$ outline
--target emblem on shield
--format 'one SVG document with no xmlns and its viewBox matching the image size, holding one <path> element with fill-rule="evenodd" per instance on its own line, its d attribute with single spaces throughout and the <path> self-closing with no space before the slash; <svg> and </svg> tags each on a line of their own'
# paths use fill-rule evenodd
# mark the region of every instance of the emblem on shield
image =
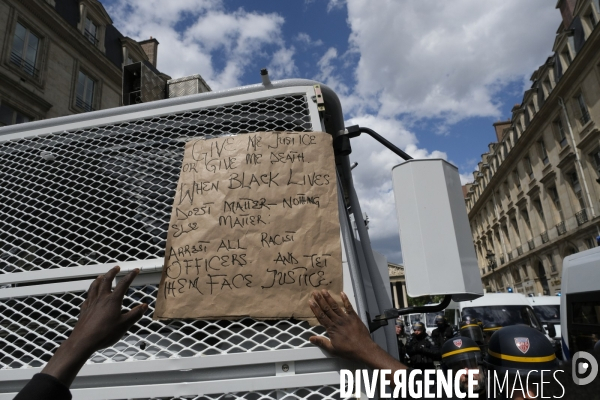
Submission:
<svg viewBox="0 0 600 400">
<path fill-rule="evenodd" d="M 454 345 L 459 348 L 462 346 L 462 339 L 455 339 L 457 340 L 453 340 Z"/>
<path fill-rule="evenodd" d="M 520 337 L 516 338 L 514 338 L 516 346 L 523 354 L 527 353 L 530 347 L 530 343 L 528 338 Z"/>
</svg>

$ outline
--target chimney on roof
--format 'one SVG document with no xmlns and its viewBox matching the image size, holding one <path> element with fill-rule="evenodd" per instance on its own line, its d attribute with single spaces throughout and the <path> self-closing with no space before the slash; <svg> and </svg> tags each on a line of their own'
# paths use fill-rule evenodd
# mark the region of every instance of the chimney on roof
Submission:
<svg viewBox="0 0 600 400">
<path fill-rule="evenodd" d="M 155 67 L 157 66 L 157 48 L 159 43 L 156 39 L 151 36 L 150 39 L 138 42 L 148 57 L 150 63 Z"/>
<path fill-rule="evenodd" d="M 501 142 L 503 134 L 504 129 L 505 129 L 511 126 L 511 121 L 509 120 L 507 121 L 499 121 L 494 123 L 493 125 L 495 129 L 497 140 L 497 142 Z"/>
<path fill-rule="evenodd" d="M 577 0 L 558 0 L 556 7 L 560 9 L 563 21 L 563 29 L 568 30 L 573 20 L 574 11 Z"/>
</svg>

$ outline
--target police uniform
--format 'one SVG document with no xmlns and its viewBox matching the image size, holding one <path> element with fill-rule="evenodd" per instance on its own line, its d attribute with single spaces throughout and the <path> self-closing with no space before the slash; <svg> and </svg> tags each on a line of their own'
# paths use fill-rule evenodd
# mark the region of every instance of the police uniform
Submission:
<svg viewBox="0 0 600 400">
<path fill-rule="evenodd" d="M 425 369 L 435 369 L 434 360 L 438 359 L 439 355 L 439 348 L 432 339 L 426 332 L 423 323 L 418 322 L 413 325 L 413 330 L 422 330 L 421 334 L 415 334 L 414 332 L 406 345 L 406 352 L 409 356 L 409 364 L 411 368 L 424 370 Z"/>
<path fill-rule="evenodd" d="M 454 336 L 453 328 L 447 323 L 446 317 L 439 315 L 435 317 L 435 322 L 438 327 L 432 331 L 431 337 L 438 347 L 441 348 L 445 342 Z"/>
</svg>

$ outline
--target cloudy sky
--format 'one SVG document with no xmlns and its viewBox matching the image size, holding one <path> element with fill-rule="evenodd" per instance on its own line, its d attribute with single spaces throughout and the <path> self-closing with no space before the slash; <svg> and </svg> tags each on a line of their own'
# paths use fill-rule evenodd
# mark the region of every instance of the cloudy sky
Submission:
<svg viewBox="0 0 600 400">
<path fill-rule="evenodd" d="M 259 70 L 267 66 L 272 79 L 299 78 L 315 79 L 332 87 L 340 97 L 347 125 L 356 124 L 374 129 L 416 158 L 444 158 L 458 166 L 464 183 L 469 179 L 488 143 L 494 140 L 493 122 L 508 119 L 513 105 L 521 102 L 523 90 L 530 85 L 529 76 L 549 57 L 561 14 L 549 0 L 455 0 L 451 2 L 435 0 L 297 0 L 275 1 L 209 0 L 102 0 L 118 29 L 124 34 L 140 41 L 154 36 L 159 41 L 158 68 L 174 78 L 200 73 L 214 91 L 260 82 Z M 369 137 L 353 139 L 352 161 L 360 163 L 354 170 L 354 178 L 363 209 L 369 216 L 372 245 L 392 262 L 401 262 L 401 255 L 391 187 L 390 170 L 401 160 Z"/>
</svg>

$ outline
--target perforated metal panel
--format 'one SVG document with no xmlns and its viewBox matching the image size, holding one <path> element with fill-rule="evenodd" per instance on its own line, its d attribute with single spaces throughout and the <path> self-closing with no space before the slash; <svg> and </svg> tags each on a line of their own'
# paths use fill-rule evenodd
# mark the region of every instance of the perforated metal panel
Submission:
<svg viewBox="0 0 600 400">
<path fill-rule="evenodd" d="M 0 221 L 0 274 L 68 267 L 83 265 L 149 259 L 164 255 L 167 228 L 186 140 L 193 137 L 264 131 L 312 131 L 306 96 L 298 95 L 223 106 L 67 132 L 61 132 L 0 143 Z"/>
<path fill-rule="evenodd" d="M 152 320 L 158 286 L 153 284 L 129 288 L 124 300 L 124 309 L 130 309 L 143 301 L 150 306 L 143 318 L 135 324 L 119 342 L 92 355 L 87 364 L 111 363 L 140 360 L 175 359 L 186 357 L 200 357 L 210 355 L 302 348 L 311 346 L 308 340 L 309 336 L 325 334 L 323 327 L 311 327 L 305 322 L 285 320 L 273 321 L 258 321 L 247 318 L 235 321 L 178 321 L 165 322 Z M 12 369 L 44 366 L 77 321 L 80 307 L 86 297 L 85 292 L 68 292 L 21 298 L 0 300 L 0 314 L 3 318 L 0 324 L 0 369 Z"/>
</svg>

